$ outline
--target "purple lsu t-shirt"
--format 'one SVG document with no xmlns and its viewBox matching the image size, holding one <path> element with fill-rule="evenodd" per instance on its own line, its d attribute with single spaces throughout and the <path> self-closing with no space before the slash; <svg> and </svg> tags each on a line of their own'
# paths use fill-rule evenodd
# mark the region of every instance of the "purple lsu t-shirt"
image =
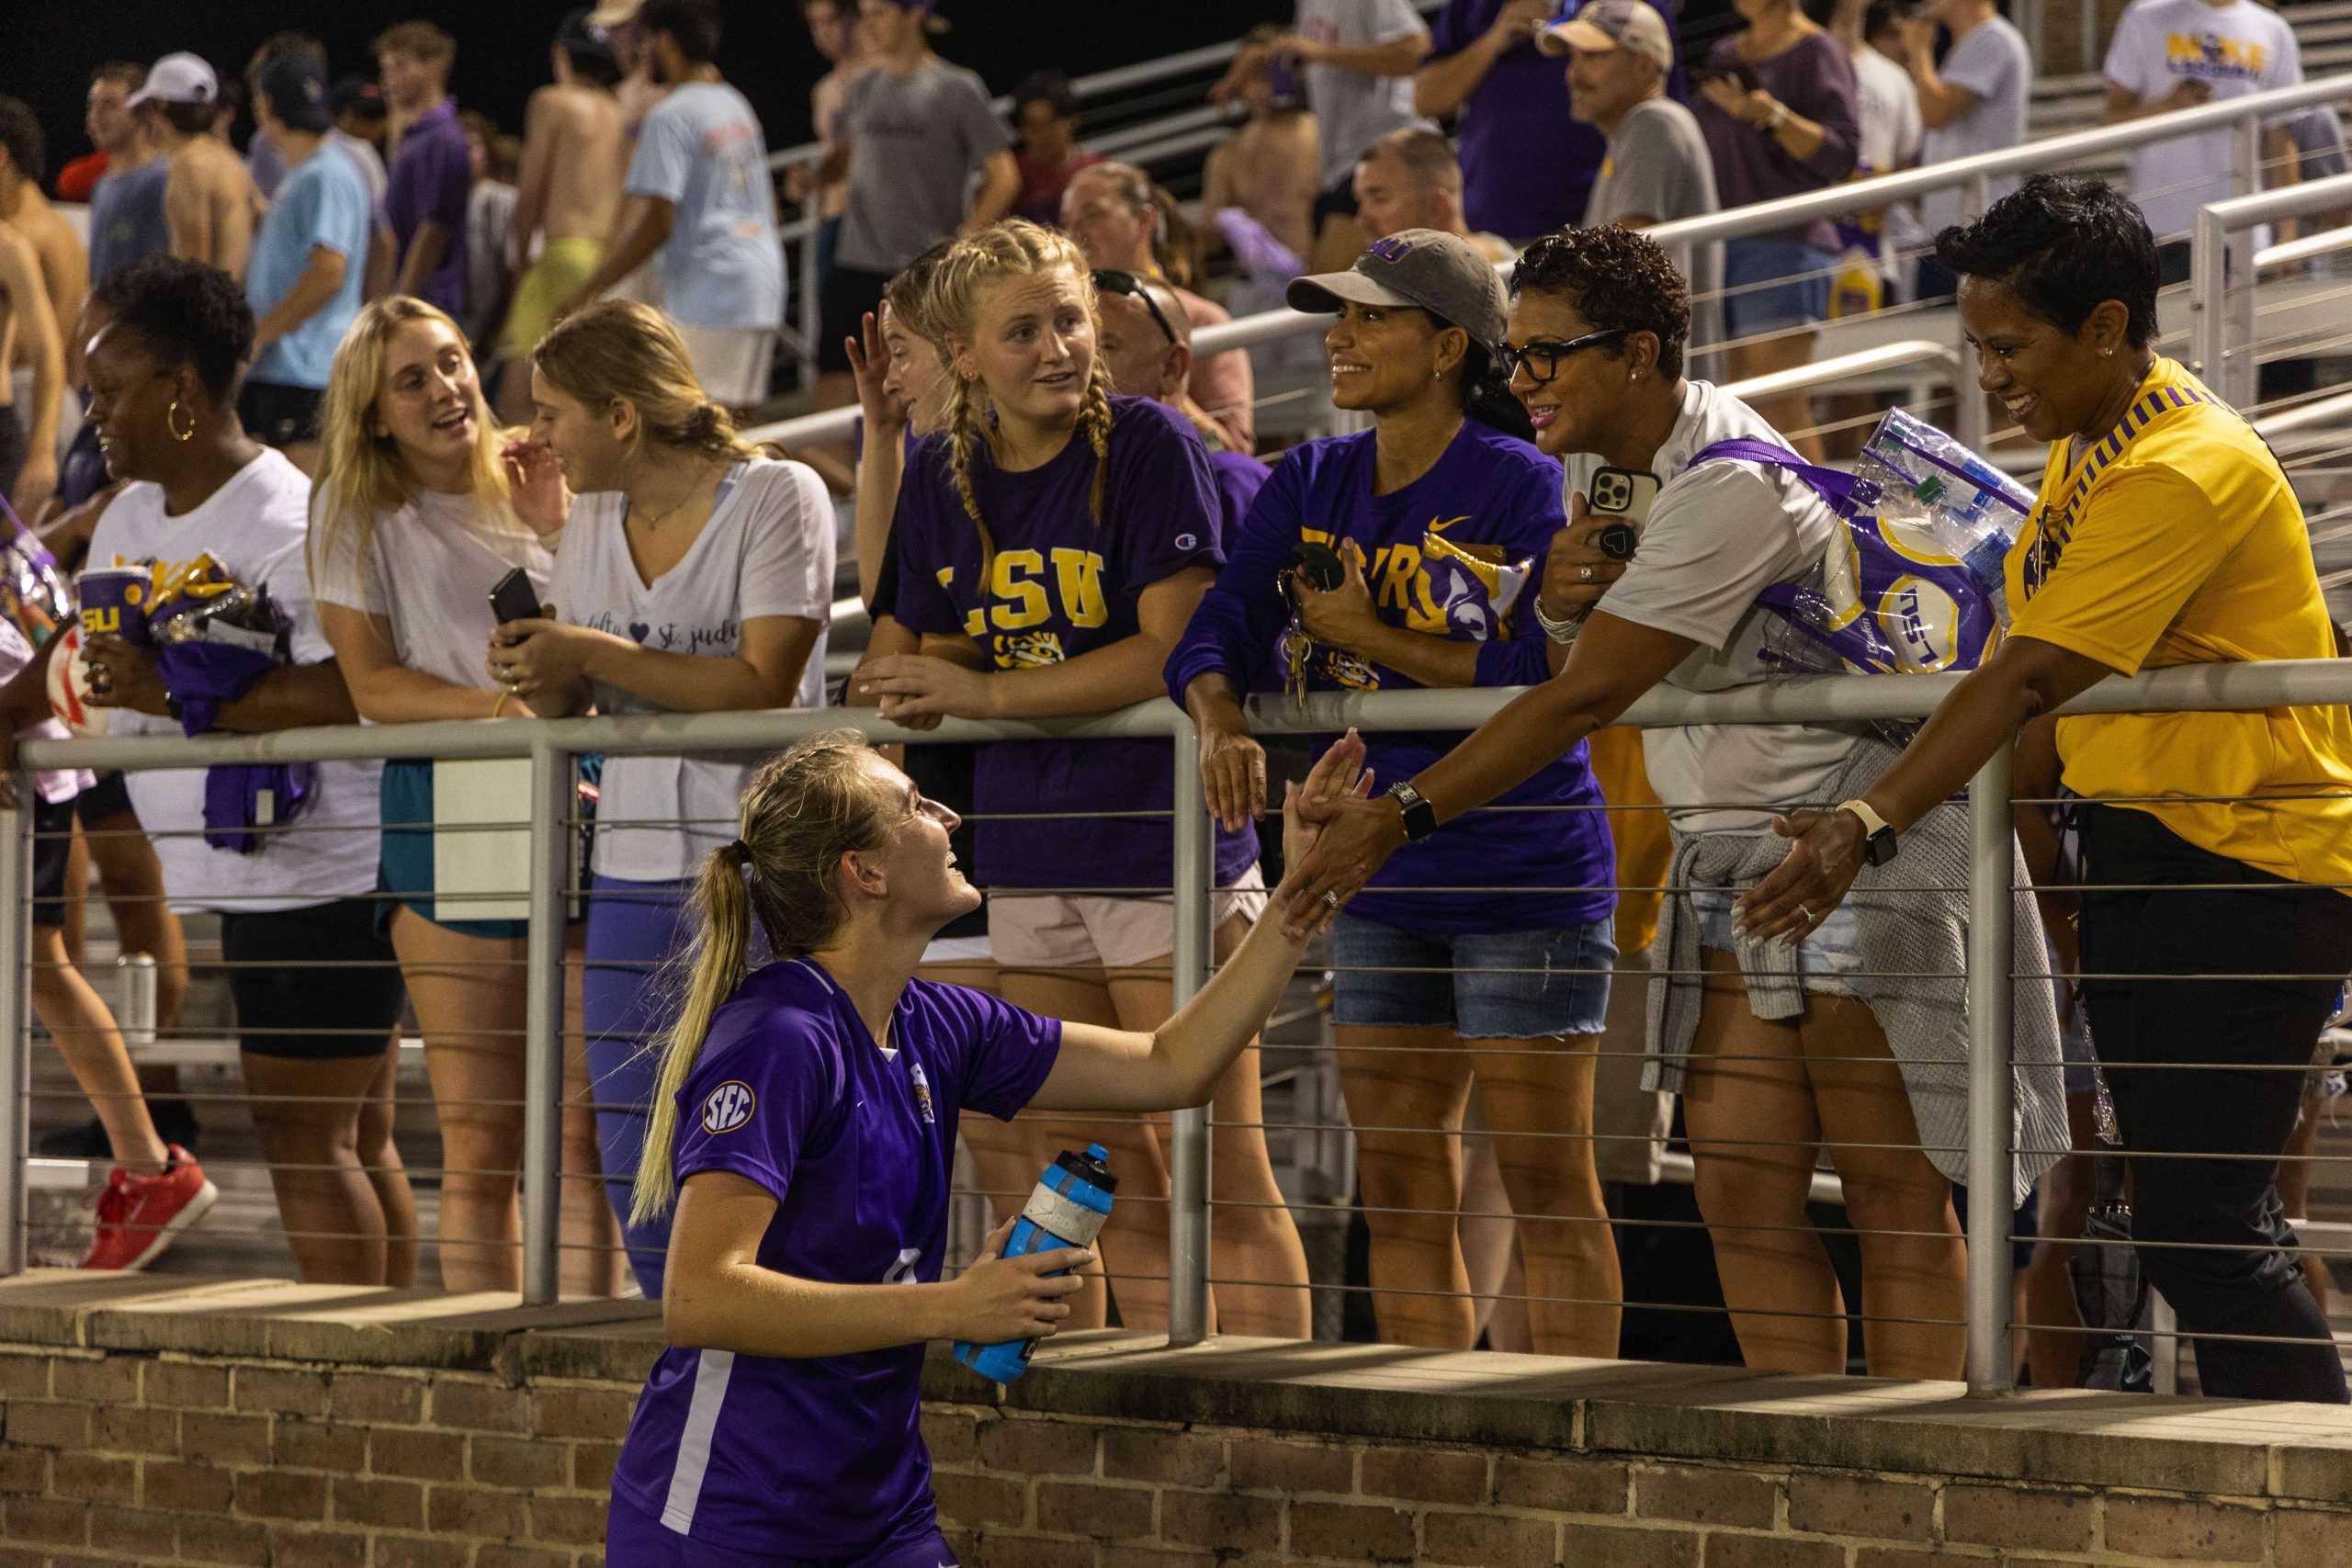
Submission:
<svg viewBox="0 0 2352 1568">
<path fill-rule="evenodd" d="M 696 1064 L 677 1097 L 676 1181 L 723 1170 L 757 1184 L 778 1202 L 757 1252 L 758 1266 L 795 1278 L 842 1284 L 937 1281 L 944 1262 L 956 1130 L 966 1108 L 1009 1121 L 1045 1083 L 1060 1048 L 1061 1024 L 964 987 L 911 980 L 893 1011 L 888 1053 L 876 1044 L 838 984 L 813 960 L 775 961 L 752 974 L 716 1014 Z M 666 1349 L 650 1374 L 614 1472 L 614 1494 L 691 1540 L 734 1551 L 785 1557 L 850 1555 L 919 1523 L 934 1509 L 918 1416 L 922 1344 L 888 1349 L 826 1358 L 787 1359 L 682 1347 Z"/>
<path fill-rule="evenodd" d="M 1228 549 L 1228 560 L 1164 670 L 1170 696 L 1181 705 L 1192 681 L 1219 671 L 1248 691 L 1281 690 L 1278 645 L 1289 615 L 1276 585 L 1303 539 L 1334 547 L 1351 539 L 1363 551 L 1376 612 L 1384 622 L 1453 640 L 1477 640 L 1476 685 L 1530 685 L 1549 678 L 1545 639 L 1522 597 L 1498 627 L 1487 597 L 1452 563 L 1433 564 L 1421 547 L 1431 532 L 1486 558 L 1540 563 L 1563 524 L 1560 468 L 1529 444 L 1468 420 L 1446 451 L 1422 478 L 1385 496 L 1374 494 L 1376 433 L 1329 438 L 1294 447 L 1276 467 Z M 1474 933 L 1579 925 L 1606 917 L 1615 908 L 1613 850 L 1582 740 L 1493 806 L 1566 806 L 1584 810 L 1474 812 L 1396 853 L 1350 906 L 1350 912 L 1402 929 L 1438 933 Z M 1458 743 L 1458 733 L 1367 733 L 1368 763 L 1382 786 L 1409 779 Z M 1307 663 L 1310 691 L 1412 689 L 1413 679 L 1319 643 Z"/>
<path fill-rule="evenodd" d="M 1458 153 L 1464 179 L 1464 219 L 1468 228 L 1520 241 L 1582 222 L 1590 190 L 1605 154 L 1605 139 L 1592 127 L 1571 119 L 1564 61 L 1541 54 L 1532 37 L 1504 51 L 1464 101 L 1458 113 Z M 1506 0 L 1451 0 L 1431 28 L 1431 46 L 1423 66 L 1468 50 L 1491 28 Z M 1670 73 L 1667 90 L 1679 102 L 1686 93 L 1679 66 Z M 1672 6 L 1656 5 L 1672 36 L 1677 26 Z M 1570 0 L 1563 14 L 1577 8 Z"/>
<path fill-rule="evenodd" d="M 397 263 L 403 264 L 419 230 L 428 221 L 439 223 L 447 234 L 447 245 L 439 265 L 424 279 L 420 293 L 427 300 L 462 320 L 466 313 L 466 267 L 468 212 L 471 184 L 469 150 L 454 99 L 446 99 L 406 130 L 395 151 L 384 200 L 385 216 L 394 232 Z"/>
<path fill-rule="evenodd" d="M 1209 456 L 1182 416 L 1151 400 L 1115 397 L 1101 523 L 1090 512 L 1097 457 L 1080 435 L 1046 466 L 1018 473 L 999 469 L 976 442 L 972 480 L 995 547 L 986 590 L 981 585 L 981 540 L 954 484 L 944 434 L 924 440 L 902 483 L 893 526 L 901 569 L 895 615 L 918 634 L 969 636 L 997 671 L 1057 664 L 1138 635 L 1137 601 L 1145 589 L 1187 568 L 1222 563 L 1217 494 Z M 976 761 L 977 880 L 989 890 L 1047 888 L 1099 895 L 1166 895 L 1171 887 L 1172 749 L 1159 740 L 997 742 L 979 747 Z M 1257 858 L 1254 829 L 1217 837 L 1217 885 L 1231 886 Z"/>
</svg>

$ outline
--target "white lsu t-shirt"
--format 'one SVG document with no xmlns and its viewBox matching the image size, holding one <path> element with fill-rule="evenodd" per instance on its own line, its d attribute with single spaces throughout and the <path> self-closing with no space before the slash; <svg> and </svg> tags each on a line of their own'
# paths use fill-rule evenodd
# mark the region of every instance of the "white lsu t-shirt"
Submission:
<svg viewBox="0 0 2352 1568">
<path fill-rule="evenodd" d="M 307 908 L 374 890 L 379 855 L 380 762 L 323 762 L 316 765 L 313 795 L 291 831 L 266 835 L 263 848 L 249 856 L 210 847 L 203 840 L 204 770 L 132 771 L 125 778 L 141 827 L 153 839 L 172 908 L 250 912 Z M 149 481 L 128 484 L 97 522 L 87 556 L 90 566 L 121 566 L 153 558 L 167 573 L 183 570 L 207 554 L 240 584 L 267 592 L 291 624 L 290 658 L 299 664 L 323 662 L 335 657 L 319 626 L 304 558 L 311 491 L 310 480 L 277 450 L 266 448 L 195 510 L 176 517 L 165 515 L 163 490 Z M 180 735 L 176 720 L 117 708 L 109 714 L 110 735 Z"/>
<path fill-rule="evenodd" d="M 2303 79 L 2292 28 L 2277 14 L 2248 0 L 2217 7 L 2199 0 L 2138 0 L 2120 17 L 2104 63 L 2107 80 L 2133 93 L 2143 102 L 2163 97 L 2185 79 L 2204 82 L 2215 102 L 2295 85 Z M 2187 235 L 2200 207 L 2250 192 L 2232 190 L 2233 132 L 2226 129 L 2137 146 L 2130 155 L 2129 175 L 2132 194 L 2159 243 Z"/>
<path fill-rule="evenodd" d="M 388 620 L 398 663 L 456 686 L 488 690 L 495 686 L 487 671 L 488 644 L 496 624 L 488 598 L 492 586 L 513 568 L 524 569 L 541 604 L 548 603 L 555 558 L 546 542 L 517 522 L 500 529 L 487 525 L 473 497 L 424 491 L 374 522 L 365 559 L 360 557 L 357 527 L 350 524 L 322 536 L 311 568 L 317 600 Z"/>
<path fill-rule="evenodd" d="M 1815 492 L 1792 473 L 1748 462 L 1717 459 L 1691 468 L 1693 456 L 1720 441 L 1744 437 L 1786 446 L 1786 441 L 1748 406 L 1708 382 L 1688 381 L 1681 412 L 1651 466 L 1662 482 L 1629 567 L 1597 607 L 1623 619 L 1692 639 L 1701 645 L 1667 676 L 1665 684 L 1693 693 L 1734 690 L 1782 675 L 1760 658 L 1774 614 L 1757 605 L 1758 593 L 1770 584 L 1801 577 L 1819 564 L 1839 522 Z M 1799 725 L 1712 725 L 1644 730 L 1646 772 L 1675 828 L 1685 832 L 1767 832 L 1770 812 L 1818 803 L 1857 742 L 1854 737 L 1828 728 Z M 1569 496 L 1585 491 L 1600 458 L 1577 453 L 1565 465 Z"/>
<path fill-rule="evenodd" d="M 774 615 L 828 621 L 835 563 L 833 507 L 821 480 L 804 464 L 750 458 L 729 471 L 711 517 L 681 561 L 649 585 L 639 576 L 625 537 L 626 496 L 618 491 L 582 495 L 573 502 L 549 594 L 562 620 L 628 638 L 648 649 L 687 655 L 733 657 L 744 621 Z M 694 874 L 707 853 L 734 838 L 740 797 L 757 759 L 613 755 L 603 770 L 592 868 L 601 875 L 630 881 L 672 881 Z M 796 696 L 796 706 L 822 706 L 825 636 L 820 628 Z M 594 696 L 600 714 L 646 714 L 665 711 L 630 693 L 599 682 Z"/>
</svg>

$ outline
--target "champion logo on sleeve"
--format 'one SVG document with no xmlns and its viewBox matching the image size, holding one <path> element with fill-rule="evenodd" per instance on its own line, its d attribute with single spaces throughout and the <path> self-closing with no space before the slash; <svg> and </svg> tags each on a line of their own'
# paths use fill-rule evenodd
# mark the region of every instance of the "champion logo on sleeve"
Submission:
<svg viewBox="0 0 2352 1568">
<path fill-rule="evenodd" d="M 755 1093 L 749 1085 L 740 1080 L 729 1080 L 715 1088 L 705 1100 L 701 1116 L 704 1130 L 708 1134 L 720 1134 L 737 1130 L 750 1121 L 756 1104 Z"/>
</svg>

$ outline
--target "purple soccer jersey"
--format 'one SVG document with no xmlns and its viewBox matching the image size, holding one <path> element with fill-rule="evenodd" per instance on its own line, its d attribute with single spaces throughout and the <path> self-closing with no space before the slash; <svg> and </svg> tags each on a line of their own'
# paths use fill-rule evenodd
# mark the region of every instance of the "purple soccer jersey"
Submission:
<svg viewBox="0 0 2352 1568">
<path fill-rule="evenodd" d="M 1170 694 L 1181 705 L 1189 683 L 1206 672 L 1224 672 L 1244 692 L 1282 690 L 1281 642 L 1290 614 L 1276 587 L 1303 539 L 1336 548 L 1351 539 L 1363 550 L 1375 609 L 1383 621 L 1434 636 L 1478 642 L 1478 686 L 1537 684 L 1550 676 L 1544 637 L 1523 598 L 1536 586 L 1530 577 L 1503 615 L 1474 563 L 1509 568 L 1530 561 L 1536 575 L 1553 536 L 1564 525 L 1559 467 L 1530 445 L 1468 420 L 1438 462 L 1421 478 L 1386 496 L 1373 493 L 1376 433 L 1317 440 L 1292 449 L 1274 468 L 1228 548 L 1229 558 L 1164 670 Z M 1396 852 L 1350 906 L 1351 912 L 1406 930 L 1442 933 L 1478 933 L 1589 924 L 1614 909 L 1614 852 L 1602 812 L 1590 809 L 1561 812 L 1478 811 Z M 1581 740 L 1495 805 L 1596 807 L 1601 802 Z M 1455 734 L 1381 732 L 1365 735 L 1369 763 L 1381 787 L 1410 778 L 1458 743 Z M 1340 649 L 1317 644 L 1306 668 L 1306 686 L 1313 691 L 1412 689 L 1415 681 Z"/>
<path fill-rule="evenodd" d="M 1009 1120 L 1048 1077 L 1060 1045 L 1060 1024 L 966 988 L 911 980 L 894 1011 L 888 1051 L 876 1045 L 842 989 L 811 959 L 775 962 L 754 972 L 716 1015 L 697 1064 L 681 1091 L 673 1170 L 680 1185 L 700 1172 L 729 1171 L 773 1193 L 778 1206 L 757 1251 L 761 1267 L 797 1278 L 847 1284 L 936 1281 L 943 1264 L 956 1125 L 965 1108 Z M 797 1359 L 671 1348 L 650 1372 L 614 1473 L 614 1495 L 679 1535 L 730 1551 L 787 1557 L 850 1555 L 920 1528 L 934 1510 L 918 1416 L 922 1345 L 851 1355 Z"/>
<path fill-rule="evenodd" d="M 973 480 L 995 547 L 987 591 L 981 587 L 981 540 L 954 485 L 944 434 L 924 440 L 902 483 L 893 532 L 901 569 L 895 615 L 916 633 L 971 637 L 997 671 L 1063 662 L 1137 634 L 1137 604 L 1144 590 L 1184 569 L 1222 564 L 1218 493 L 1207 454 L 1195 432 L 1176 412 L 1150 400 L 1116 396 L 1101 524 L 1090 512 L 1097 457 L 1081 436 L 1040 468 L 1012 474 L 997 468 L 976 443 Z M 1166 895 L 1171 885 L 1172 752 L 1160 741 L 1087 740 L 1065 742 L 1000 742 L 978 747 L 975 771 L 976 881 L 989 890 L 1050 888 L 1104 895 Z M 1254 829 L 1217 836 L 1217 883 L 1229 886 L 1257 858 Z M 989 821 L 990 813 L 1071 813 L 1069 817 Z"/>
</svg>

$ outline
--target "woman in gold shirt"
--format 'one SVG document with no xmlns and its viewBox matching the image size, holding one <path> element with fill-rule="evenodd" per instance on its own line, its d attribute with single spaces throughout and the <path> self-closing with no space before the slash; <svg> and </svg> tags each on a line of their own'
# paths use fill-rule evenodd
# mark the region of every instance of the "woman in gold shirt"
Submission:
<svg viewBox="0 0 2352 1568">
<path fill-rule="evenodd" d="M 2346 1403 L 2346 1383 L 2327 1323 L 2302 1285 L 2275 1188 L 2278 1157 L 2295 1123 L 2306 1063 L 2352 958 L 2352 724 L 2341 705 L 2249 712 L 2115 714 L 2061 718 L 2056 730 L 2065 788 L 2083 798 L 2082 993 L 2132 1162 L 2135 1233 L 2144 1270 L 2196 1340 L 2201 1386 L 2211 1395 Z M 1858 800 L 1783 825 L 1794 840 L 1785 863 L 1741 899 L 1744 928 L 1761 936 L 1801 937 L 1840 902 L 1860 864 L 1896 853 L 1899 834 L 1948 797 L 2030 716 L 2061 705 L 2109 673 L 2183 664 L 2329 658 L 2335 652 L 2300 504 L 2278 461 L 2249 425 L 2178 365 L 2153 354 L 2158 268 L 2151 233 L 2129 199 L 2098 180 L 2041 175 L 1938 243 L 1938 258 L 1962 279 L 1958 310 L 1981 361 L 1980 379 L 2030 436 L 2052 443 L 2037 511 L 2007 563 L 2011 633 L 1993 658 L 1952 693 L 1899 761 Z"/>
</svg>

